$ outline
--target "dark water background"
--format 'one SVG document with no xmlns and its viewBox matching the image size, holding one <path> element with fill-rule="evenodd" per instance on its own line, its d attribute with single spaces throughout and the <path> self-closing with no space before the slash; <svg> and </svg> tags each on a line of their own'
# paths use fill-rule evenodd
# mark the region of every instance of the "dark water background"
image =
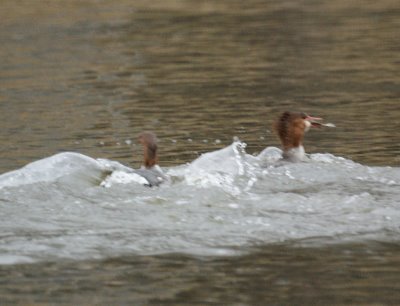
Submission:
<svg viewBox="0 0 400 306">
<path fill-rule="evenodd" d="M 231 143 L 233 135 L 248 143 L 248 152 L 258 152 L 268 145 L 279 145 L 270 128 L 274 119 L 283 110 L 299 110 L 323 117 L 337 125 L 337 129 L 316 131 L 308 135 L 305 143 L 307 152 L 327 152 L 368 165 L 399 166 L 400 162 L 400 72 L 400 4 L 396 1 L 236 1 L 117 1 L 19 1 L 3 0 L 0 5 L 0 153 L 0 173 L 16 169 L 32 161 L 63 151 L 76 151 L 90 156 L 113 159 L 135 167 L 140 166 L 141 152 L 135 144 L 136 134 L 143 130 L 155 130 L 160 140 L 160 165 L 171 166 L 191 161 L 201 153 L 215 150 Z M 178 254 L 109 259 L 105 261 L 59 262 L 1 267 L 0 304 L 54 303 L 77 304 L 183 304 L 187 303 L 248 305 L 267 304 L 399 304 L 400 250 L 398 244 L 372 243 L 346 244 L 312 248 L 297 247 L 290 244 L 262 247 L 245 256 L 221 258 L 195 258 Z"/>
</svg>

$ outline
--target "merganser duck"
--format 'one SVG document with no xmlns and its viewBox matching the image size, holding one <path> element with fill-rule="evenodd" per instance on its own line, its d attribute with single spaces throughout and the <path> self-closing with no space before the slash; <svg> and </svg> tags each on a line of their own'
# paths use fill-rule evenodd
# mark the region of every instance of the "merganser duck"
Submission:
<svg viewBox="0 0 400 306">
<path fill-rule="evenodd" d="M 143 157 L 144 155 L 143 166 L 147 169 L 149 169 L 153 167 L 157 164 L 158 160 L 157 153 L 157 138 L 155 134 L 151 132 L 142 132 L 142 133 L 138 135 L 138 141 L 143 147 Z"/>
<path fill-rule="evenodd" d="M 134 172 L 145 178 L 148 182 L 147 186 L 157 186 L 166 180 L 166 177 L 158 165 L 157 146 L 157 138 L 155 134 L 151 132 L 142 132 L 138 137 L 138 141 L 143 147 L 143 154 L 144 158 L 142 167 L 140 169 L 134 170 Z"/>
<path fill-rule="evenodd" d="M 283 150 L 282 158 L 285 160 L 293 162 L 297 162 L 307 160 L 302 142 L 303 142 L 304 134 L 312 127 L 317 127 L 326 126 L 320 122 L 323 118 L 312 117 L 304 113 L 297 113 L 287 111 L 281 114 L 281 115 L 275 123 L 274 126 L 282 144 Z"/>
<path fill-rule="evenodd" d="M 143 154 L 144 158 L 142 167 L 139 169 L 132 169 L 115 162 L 110 163 L 111 170 L 105 173 L 105 177 L 100 184 L 102 187 L 109 187 L 111 181 L 120 179 L 122 177 L 126 181 L 126 175 L 133 174 L 138 176 L 132 181 L 134 181 L 148 187 L 157 186 L 167 180 L 167 179 L 162 170 L 158 165 L 157 152 L 157 138 L 154 133 L 148 132 L 139 133 L 138 140 L 143 147 Z"/>
</svg>

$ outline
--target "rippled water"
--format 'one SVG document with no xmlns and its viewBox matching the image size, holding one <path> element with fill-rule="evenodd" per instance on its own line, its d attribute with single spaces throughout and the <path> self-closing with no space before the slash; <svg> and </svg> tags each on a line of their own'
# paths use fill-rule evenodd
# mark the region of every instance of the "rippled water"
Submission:
<svg viewBox="0 0 400 306">
<path fill-rule="evenodd" d="M 398 303 L 400 210 L 399 125 L 399 5 L 392 1 L 349 3 L 345 1 L 300 2 L 237 1 L 129 2 L 108 3 L 93 1 L 51 1 L 45 6 L 25 2 L 2 1 L 0 13 L 0 56 L 0 108 L 1 112 L 0 215 L 1 220 L 0 253 L 2 283 L 0 294 L 7 303 L 152 304 L 201 303 L 254 305 L 260 301 L 283 304 L 319 302 L 339 304 L 362 303 Z M 280 145 L 271 130 L 272 121 L 285 109 L 306 111 L 336 124 L 337 128 L 312 131 L 306 137 L 306 150 L 311 153 L 309 162 L 297 164 L 278 163 L 279 149 L 264 147 Z M 160 164 L 171 180 L 159 188 L 146 188 L 137 183 L 125 166 L 137 168 L 141 161 L 141 150 L 136 144 L 136 135 L 143 130 L 154 130 L 160 139 Z M 117 170 L 112 177 L 106 178 L 111 169 Z"/>
</svg>

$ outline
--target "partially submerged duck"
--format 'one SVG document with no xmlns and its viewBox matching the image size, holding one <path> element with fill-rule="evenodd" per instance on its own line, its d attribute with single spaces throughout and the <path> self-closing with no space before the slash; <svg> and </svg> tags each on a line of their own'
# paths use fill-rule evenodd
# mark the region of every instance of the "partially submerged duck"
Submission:
<svg viewBox="0 0 400 306">
<path fill-rule="evenodd" d="M 124 166 L 115 161 L 110 163 L 111 170 L 107 173 L 105 178 L 102 181 L 100 185 L 105 187 L 109 187 L 113 181 L 122 181 L 126 183 L 133 182 L 145 185 L 150 187 L 159 185 L 167 180 L 167 179 L 162 170 L 158 165 L 157 148 L 157 138 L 153 132 L 144 132 L 138 135 L 138 141 L 143 147 L 143 164 L 140 169 L 133 169 Z"/>
<path fill-rule="evenodd" d="M 143 164 L 141 168 L 137 170 L 134 170 L 134 172 L 142 176 L 149 182 L 148 186 L 157 186 L 166 180 L 166 177 L 158 165 L 157 146 L 157 138 L 155 134 L 151 132 L 142 132 L 138 137 L 138 142 L 142 145 L 143 149 Z"/>
<path fill-rule="evenodd" d="M 283 151 L 282 156 L 284 160 L 295 162 L 303 161 L 307 159 L 303 144 L 304 134 L 312 128 L 315 127 L 324 127 L 322 126 L 334 127 L 334 124 L 326 124 L 322 123 L 322 118 L 310 116 L 304 113 L 291 112 L 287 111 L 282 113 L 274 125 L 276 131 L 281 142 Z"/>
</svg>

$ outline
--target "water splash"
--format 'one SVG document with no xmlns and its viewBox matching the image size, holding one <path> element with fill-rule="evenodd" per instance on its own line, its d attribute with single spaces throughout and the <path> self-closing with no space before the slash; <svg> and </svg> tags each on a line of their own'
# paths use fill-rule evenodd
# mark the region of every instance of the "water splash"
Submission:
<svg viewBox="0 0 400 306">
<path fill-rule="evenodd" d="M 280 160 L 280 150 L 276 148 L 267 148 L 257 156 L 246 154 L 246 143 L 235 140 L 231 145 L 220 150 L 204 154 L 190 164 L 164 169 L 169 181 L 156 188 L 144 188 L 145 180 L 131 169 L 115 161 L 91 158 L 77 153 L 62 153 L 32 163 L 22 168 L 0 176 L 1 233 L 0 246 L 2 263 L 50 260 L 61 258 L 81 259 L 86 258 L 99 258 L 127 254 L 153 254 L 175 252 L 212 255 L 241 253 L 250 246 L 287 241 L 298 243 L 312 242 L 322 244 L 334 241 L 361 240 L 394 240 L 400 232 L 400 209 L 398 205 L 400 197 L 400 167 L 368 167 L 344 158 L 328 154 L 311 154 L 307 163 L 288 163 Z"/>
</svg>

